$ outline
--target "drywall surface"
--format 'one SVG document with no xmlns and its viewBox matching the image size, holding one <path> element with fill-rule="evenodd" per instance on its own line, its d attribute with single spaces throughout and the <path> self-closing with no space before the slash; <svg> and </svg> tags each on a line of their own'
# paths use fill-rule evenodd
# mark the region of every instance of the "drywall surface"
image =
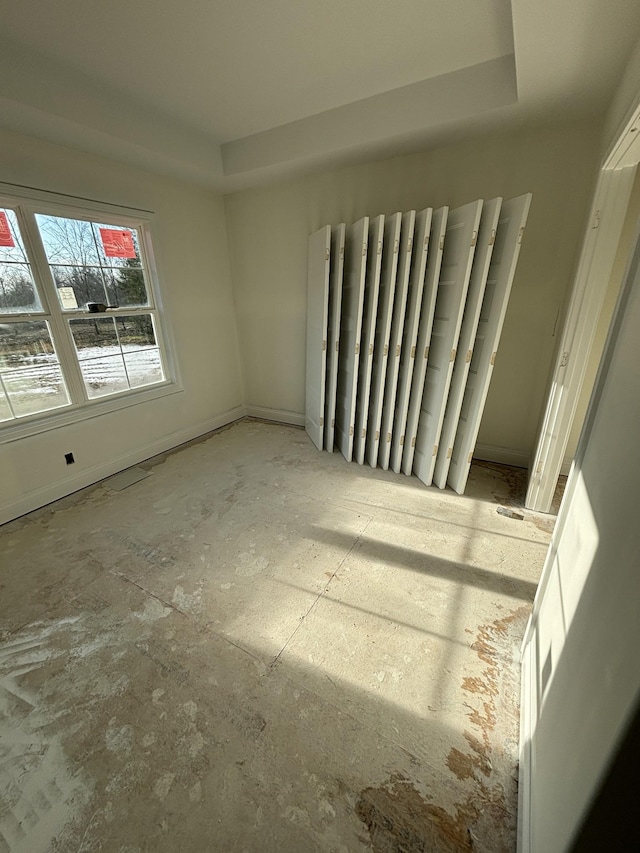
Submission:
<svg viewBox="0 0 640 853">
<path fill-rule="evenodd" d="M 624 226 L 619 242 L 613 267 L 595 334 L 592 349 L 586 370 L 582 391 L 577 407 L 565 455 L 565 463 L 573 459 L 584 420 L 615 307 L 633 247 L 640 218 L 640 172 L 638 172 L 632 190 Z"/>
<path fill-rule="evenodd" d="M 533 202 L 478 443 L 518 451 L 525 465 L 532 448 L 553 353 L 555 321 L 571 279 L 598 163 L 600 127 L 594 122 L 583 122 L 487 136 L 444 148 L 326 172 L 301 179 L 225 196 L 236 306 L 248 405 L 300 413 L 304 410 L 307 236 L 326 223 L 352 222 L 362 216 L 449 204 L 453 207 L 477 198 L 512 197 L 531 190 Z"/>
<path fill-rule="evenodd" d="M 640 365 L 638 345 L 640 338 L 640 243 L 632 263 L 629 287 L 625 286 L 576 455 L 576 463 L 565 493 L 537 595 L 528 639 L 537 655 L 537 667 L 528 686 L 536 706 L 531 743 L 531 823 L 532 853 L 559 853 L 566 850 L 579 827 L 640 696 L 640 673 L 637 663 L 640 634 L 637 606 L 640 589 L 638 568 L 639 538 L 637 519 L 637 491 L 640 474 L 640 447 L 637 440 L 637 426 L 640 421 Z"/>
<path fill-rule="evenodd" d="M 604 121 L 602 140 L 602 155 L 606 157 L 616 141 L 626 122 L 631 118 L 632 112 L 638 105 L 640 89 L 640 37 L 628 58 L 620 81 Z"/>
<path fill-rule="evenodd" d="M 21 135 L 0 132 L 0 181 L 154 211 L 152 237 L 158 268 L 165 316 L 171 325 L 183 390 L 179 393 L 8 444 L 0 444 L 0 520 L 7 520 L 15 506 L 21 511 L 60 496 L 218 425 L 226 413 L 244 403 L 222 198 L 209 190 L 150 174 L 97 157 Z M 67 468 L 63 453 L 73 451 L 76 463 Z"/>
</svg>

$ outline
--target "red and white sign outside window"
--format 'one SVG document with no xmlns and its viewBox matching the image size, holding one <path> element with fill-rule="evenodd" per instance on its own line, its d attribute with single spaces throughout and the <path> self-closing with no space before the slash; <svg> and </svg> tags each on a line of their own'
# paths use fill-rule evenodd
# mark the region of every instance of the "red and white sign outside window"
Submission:
<svg viewBox="0 0 640 853">
<path fill-rule="evenodd" d="M 103 246 L 106 257 L 125 258 L 135 258 L 136 254 L 131 231 L 125 230 L 118 230 L 106 228 L 99 228 Z"/>
<path fill-rule="evenodd" d="M 15 243 L 9 224 L 6 213 L 4 211 L 0 211 L 0 246 L 5 247 L 15 247 Z"/>
</svg>

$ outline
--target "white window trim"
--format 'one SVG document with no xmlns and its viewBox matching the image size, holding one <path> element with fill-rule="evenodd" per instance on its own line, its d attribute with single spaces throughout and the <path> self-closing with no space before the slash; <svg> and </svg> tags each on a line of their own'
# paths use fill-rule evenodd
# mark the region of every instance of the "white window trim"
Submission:
<svg viewBox="0 0 640 853">
<path fill-rule="evenodd" d="M 0 444 L 5 444 L 87 420 L 177 393 L 181 393 L 184 389 L 175 383 L 168 381 L 137 390 L 131 390 L 83 404 L 73 404 L 36 415 L 4 422 L 0 429 Z"/>
<path fill-rule="evenodd" d="M 165 308 L 159 281 L 158 266 L 151 239 L 152 226 L 154 215 L 152 211 L 121 206 L 28 187 L 0 182 L 0 207 L 18 206 L 27 214 L 41 213 L 94 221 L 98 217 L 105 217 L 111 224 L 137 228 L 141 233 L 140 245 L 150 298 L 149 310 L 157 315 L 156 335 L 166 377 L 163 382 L 95 399 L 72 403 L 62 407 L 0 423 L 0 444 L 8 443 L 151 401 L 183 391 L 171 324 Z M 12 320 L 20 319 L 26 321 L 52 316 L 51 306 L 46 304 L 49 293 L 40 293 L 44 312 L 22 315 L 12 315 Z M 109 313 L 109 316 L 136 313 L 145 313 L 144 309 L 123 309 Z M 70 319 L 76 316 L 86 316 L 84 312 L 72 312 L 60 311 L 61 315 Z M 30 236 L 28 231 L 22 238 L 29 241 Z"/>
</svg>

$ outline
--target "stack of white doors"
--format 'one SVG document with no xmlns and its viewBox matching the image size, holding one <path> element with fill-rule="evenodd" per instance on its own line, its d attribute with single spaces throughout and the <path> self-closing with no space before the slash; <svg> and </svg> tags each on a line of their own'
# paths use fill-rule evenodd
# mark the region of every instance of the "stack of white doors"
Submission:
<svg viewBox="0 0 640 853">
<path fill-rule="evenodd" d="M 530 193 L 510 200 L 476 201 L 453 210 L 446 207 L 362 219 L 352 225 L 325 226 L 309 238 L 305 428 L 319 450 L 337 447 L 347 460 L 408 474 L 415 473 L 426 485 L 451 486 L 458 494 L 464 491 L 484 407 L 531 200 Z"/>
</svg>

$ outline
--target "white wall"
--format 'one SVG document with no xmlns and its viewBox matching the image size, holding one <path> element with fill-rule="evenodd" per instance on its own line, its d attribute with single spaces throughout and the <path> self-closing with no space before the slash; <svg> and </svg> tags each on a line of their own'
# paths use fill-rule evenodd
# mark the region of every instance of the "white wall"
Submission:
<svg viewBox="0 0 640 853">
<path fill-rule="evenodd" d="M 638 242 L 629 279 L 614 324 L 581 439 L 534 606 L 527 648 L 532 650 L 532 658 L 525 652 L 525 692 L 533 703 L 530 764 L 532 853 L 553 853 L 568 850 L 640 696 L 638 601 L 640 597 L 639 551 L 640 541 L 637 520 L 637 491 L 640 480 L 640 447 L 636 438 L 640 421 L 640 246 Z"/>
<path fill-rule="evenodd" d="M 37 506 L 224 423 L 244 401 L 222 198 L 208 189 L 160 177 L 101 158 L 20 135 L 0 131 L 0 180 L 153 211 L 152 237 L 159 268 L 162 295 L 173 330 L 184 392 L 0 446 L 0 522 Z M 65 466 L 64 452 L 73 451 L 76 461 L 72 467 Z"/>
<path fill-rule="evenodd" d="M 602 146 L 605 157 L 609 154 L 626 123 L 631 117 L 638 104 L 638 98 L 640 91 L 640 36 L 627 59 L 622 76 L 612 99 L 603 125 Z"/>
<path fill-rule="evenodd" d="M 306 260 L 307 236 L 325 223 L 352 222 L 362 216 L 446 204 L 454 206 L 479 198 L 502 195 L 506 198 L 533 191 L 532 207 L 478 443 L 508 449 L 514 462 L 526 465 L 532 448 L 553 353 L 555 320 L 571 278 L 596 172 L 600 126 L 594 122 L 579 122 L 556 127 L 497 134 L 468 140 L 448 147 L 359 166 L 338 169 L 267 187 L 232 194 L 225 199 L 234 285 L 248 405 L 299 413 L 304 412 L 305 358 Z"/>
</svg>

